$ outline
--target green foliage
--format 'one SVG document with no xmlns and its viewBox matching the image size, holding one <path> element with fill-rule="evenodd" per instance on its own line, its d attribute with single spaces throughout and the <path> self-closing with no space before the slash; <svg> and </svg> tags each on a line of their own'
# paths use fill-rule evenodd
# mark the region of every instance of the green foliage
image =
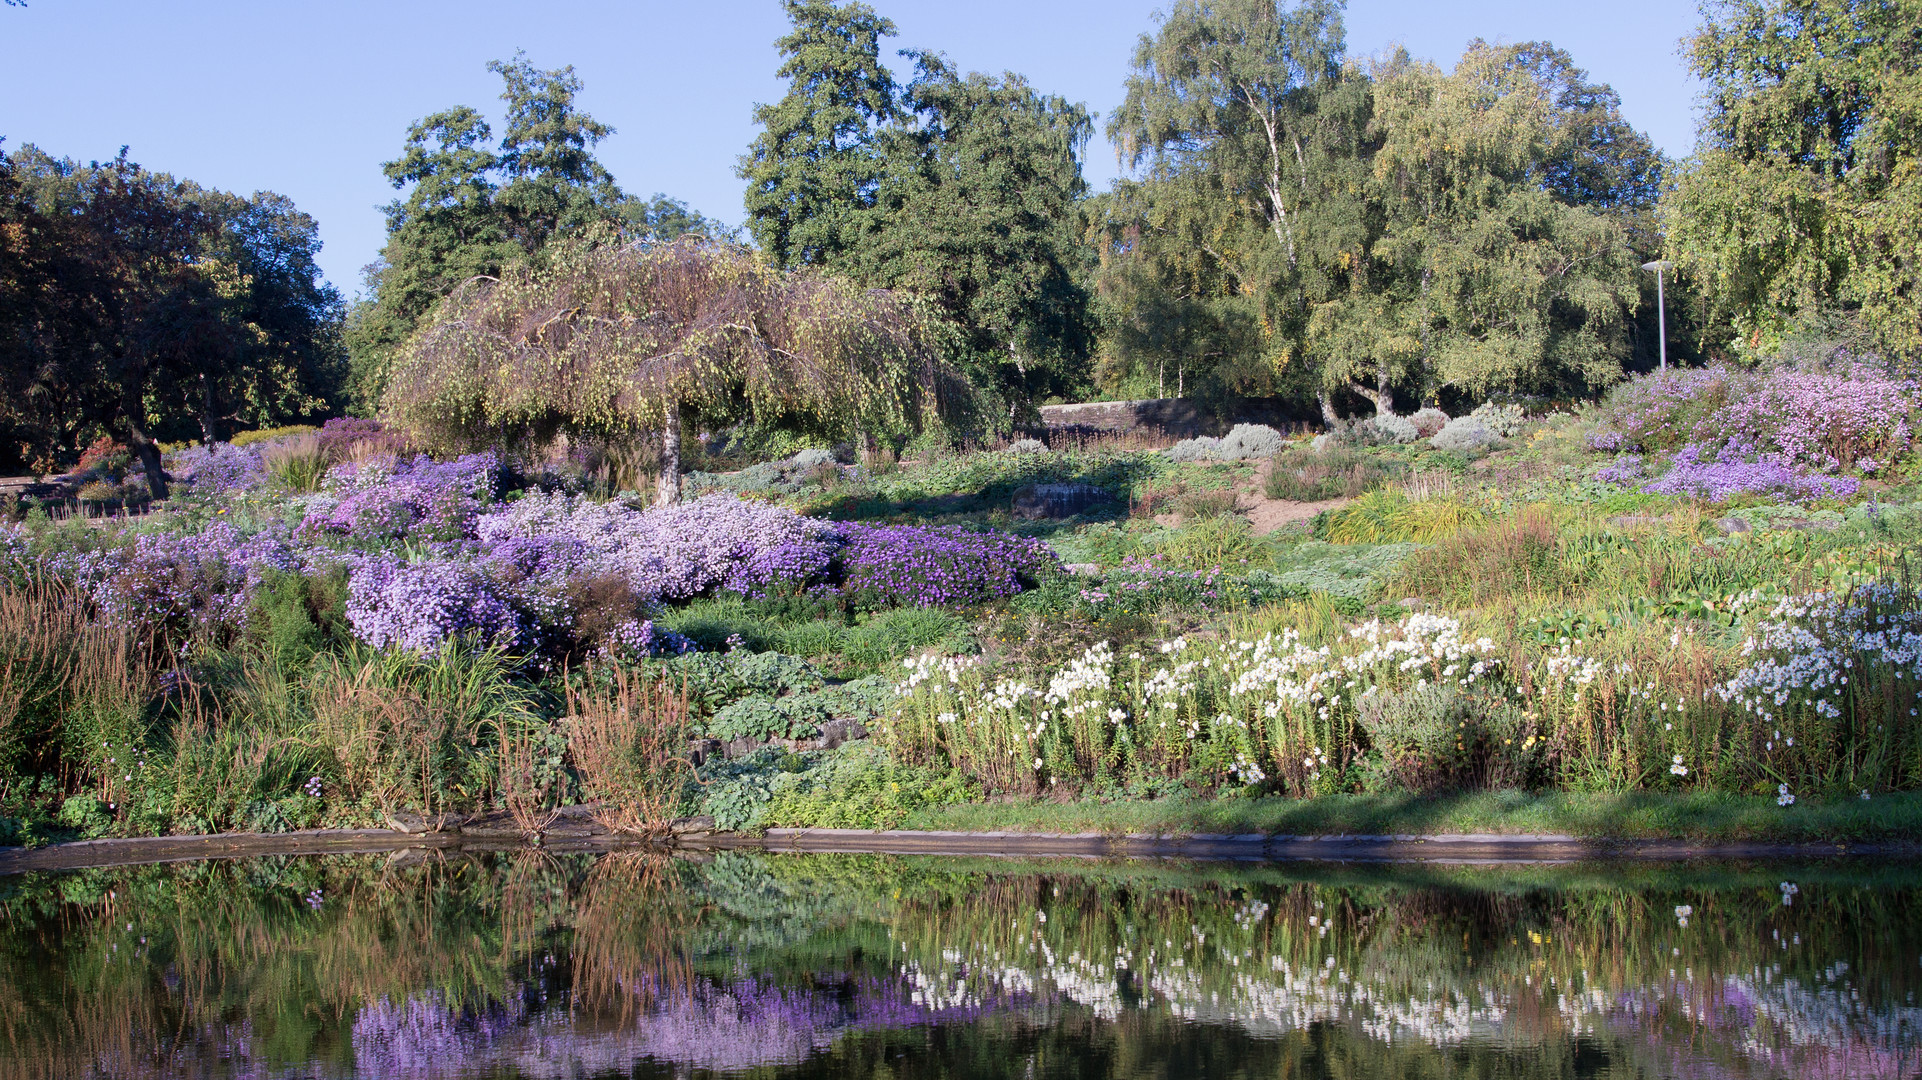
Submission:
<svg viewBox="0 0 1922 1080">
<path fill-rule="evenodd" d="M 763 129 L 739 164 L 738 175 L 747 182 L 747 226 L 756 243 L 780 268 L 827 267 L 853 246 L 885 165 L 875 142 L 875 126 L 894 117 L 896 88 L 891 73 L 880 57 L 880 38 L 895 34 L 894 24 L 863 3 L 828 0 L 783 0 L 792 30 L 775 44 L 783 59 L 777 75 L 789 81 L 789 92 L 778 102 L 757 107 L 754 119 Z"/>
<path fill-rule="evenodd" d="M 1664 211 L 1672 255 L 1707 297 L 1740 351 L 1765 354 L 1836 309 L 1854 310 L 1872 341 L 1901 354 L 1922 344 L 1914 262 L 1900 255 L 1922 243 L 1922 213 L 1918 213 L 1918 58 L 1913 42 L 1922 29 L 1922 14 L 1911 4 L 1866 0 L 1727 0 L 1704 7 L 1705 22 L 1685 47 L 1691 71 L 1709 87 L 1697 154 L 1682 172 Z"/>
<path fill-rule="evenodd" d="M 789 754 L 769 748 L 736 762 L 720 763 L 704 772 L 699 812 L 713 815 L 719 828 L 743 831 L 795 826 L 882 829 L 898 826 L 908 815 L 923 808 L 959 804 L 979 797 L 978 788 L 962 774 L 899 764 L 877 746 L 859 744 L 832 751 Z"/>
<path fill-rule="evenodd" d="M 725 740 L 745 739 L 803 739 L 815 737 L 823 725 L 832 720 L 850 720 L 869 725 L 886 709 L 893 699 L 892 683 L 877 675 L 847 683 L 793 693 L 780 697 L 751 696 L 718 709 L 705 726 L 709 735 Z"/>
<path fill-rule="evenodd" d="M 249 635 L 276 666 L 295 671 L 305 670 L 319 654 L 339 650 L 351 639 L 346 617 L 347 575 L 344 569 L 322 574 L 304 574 L 267 570 L 253 595 L 248 624 Z"/>
<path fill-rule="evenodd" d="M 1461 788 L 1510 789 L 1531 787 L 1537 780 L 1549 749 L 1515 704 L 1465 692 L 1452 685 L 1440 684 L 1369 696 L 1360 707 L 1360 720 L 1374 751 L 1361 765 L 1364 789 L 1428 793 Z"/>
<path fill-rule="evenodd" d="M 792 31 L 777 42 L 789 91 L 781 101 L 756 109 L 761 130 L 737 170 L 747 182 L 748 229 L 781 268 L 815 266 L 868 285 L 910 292 L 929 299 L 959 332 L 949 343 L 955 358 L 994 400 L 980 419 L 999 430 L 1010 413 L 1046 396 L 1079 390 L 1093 334 L 1083 276 L 1079 202 L 1086 192 L 1080 161 L 1092 124 L 1084 107 L 1038 93 L 1017 75 L 960 74 L 937 53 L 914 53 L 916 76 L 900 88 L 880 57 L 880 39 L 895 34 L 895 26 L 862 2 L 787 0 Z"/>
</svg>

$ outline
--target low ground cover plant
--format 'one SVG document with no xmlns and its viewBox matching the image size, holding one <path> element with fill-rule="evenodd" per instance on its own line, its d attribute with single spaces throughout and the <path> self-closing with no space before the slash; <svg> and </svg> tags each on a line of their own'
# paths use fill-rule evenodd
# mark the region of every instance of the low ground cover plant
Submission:
<svg viewBox="0 0 1922 1080">
<path fill-rule="evenodd" d="M 0 531 L 0 840 L 442 820 L 498 812 L 534 833 L 566 803 L 614 801 L 608 821 L 641 832 L 696 811 L 743 829 L 788 824 L 885 825 L 979 798 L 1052 805 L 1087 799 L 1348 796 L 1467 791 L 1714 793 L 1778 804 L 1912 789 L 1921 781 L 1922 613 L 1911 563 L 1922 520 L 1912 489 L 1911 384 L 1853 366 L 1810 372 L 1698 371 L 1636 380 L 1602 405 L 1531 418 L 1510 405 L 1371 424 L 1391 436 L 1266 445 L 1256 461 L 1103 445 L 920 452 L 901 461 L 789 450 L 766 485 L 738 472 L 675 506 L 644 507 L 581 454 L 425 456 L 379 422 L 354 420 L 169 455 L 176 493 L 147 512 L 103 522 L 33 510 Z M 1094 484 L 1114 499 L 1072 519 L 1015 520 L 1010 502 L 1030 484 Z M 1262 498 L 1328 503 L 1266 532 L 1254 525 Z M 1436 448 L 1436 436 L 1471 424 L 1490 436 L 1461 452 Z M 91 455 L 104 484 L 117 463 L 110 445 Z"/>
</svg>

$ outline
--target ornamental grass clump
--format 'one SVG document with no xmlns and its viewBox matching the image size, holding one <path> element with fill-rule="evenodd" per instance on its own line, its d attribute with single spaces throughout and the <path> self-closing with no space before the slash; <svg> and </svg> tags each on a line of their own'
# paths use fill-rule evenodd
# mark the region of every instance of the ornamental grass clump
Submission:
<svg viewBox="0 0 1922 1080">
<path fill-rule="evenodd" d="M 618 667 L 588 670 L 579 685 L 569 684 L 563 726 L 583 791 L 598 820 L 615 830 L 646 835 L 666 834 L 693 769 L 687 753 L 690 724 L 686 691 Z"/>
</svg>

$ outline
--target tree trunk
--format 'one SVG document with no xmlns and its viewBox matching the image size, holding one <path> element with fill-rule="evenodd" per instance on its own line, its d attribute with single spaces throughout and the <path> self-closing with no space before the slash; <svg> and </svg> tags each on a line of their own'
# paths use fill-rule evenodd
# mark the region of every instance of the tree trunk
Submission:
<svg viewBox="0 0 1922 1080">
<path fill-rule="evenodd" d="M 1388 365 L 1384 362 L 1378 362 L 1377 385 L 1377 396 L 1375 400 L 1378 415 L 1385 414 L 1393 414 L 1395 407 L 1394 398 Z"/>
<path fill-rule="evenodd" d="M 142 464 L 152 498 L 157 501 L 168 497 L 169 490 L 160 452 L 157 445 L 145 430 L 142 415 L 143 403 L 138 392 L 130 392 L 123 403 L 131 448 Z M 130 385 L 138 386 L 138 380 L 130 380 Z"/>
<path fill-rule="evenodd" d="M 1392 390 L 1378 385 L 1378 389 L 1372 390 L 1358 383 L 1350 381 L 1349 388 L 1356 394 L 1373 402 L 1376 408 L 1376 415 L 1380 416 L 1393 410 Z"/>
<path fill-rule="evenodd" d="M 1326 429 L 1332 431 L 1340 422 L 1333 405 L 1331 393 L 1324 387 L 1318 393 L 1318 399 L 1323 422 Z"/>
<path fill-rule="evenodd" d="M 657 505 L 663 506 L 677 504 L 681 496 L 681 418 L 678 405 L 670 405 L 666 411 L 662 439 L 662 450 L 657 490 Z"/>
<path fill-rule="evenodd" d="M 211 447 L 218 441 L 218 433 L 214 413 L 214 393 L 212 381 L 204 371 L 199 376 L 201 392 L 201 405 L 199 419 L 204 445 Z"/>
</svg>

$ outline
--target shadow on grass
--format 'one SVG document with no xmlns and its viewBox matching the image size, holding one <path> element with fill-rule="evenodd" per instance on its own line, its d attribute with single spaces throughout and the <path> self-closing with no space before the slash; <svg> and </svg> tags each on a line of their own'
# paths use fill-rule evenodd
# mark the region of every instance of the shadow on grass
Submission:
<svg viewBox="0 0 1922 1080">
<path fill-rule="evenodd" d="M 1666 839 L 1791 842 L 1889 840 L 1922 841 L 1922 793 L 1906 792 L 1860 798 L 1805 799 L 1790 808 L 1778 806 L 1774 797 L 1711 792 L 1591 794 L 1502 791 L 1432 795 L 1341 795 L 1304 799 L 1279 798 L 1171 799 L 1153 801 L 982 803 L 931 809 L 917 814 L 907 827 L 1062 832 L 1220 833 L 1286 835 L 1462 834 L 1467 833 L 1560 834 L 1599 839 Z"/>
</svg>

